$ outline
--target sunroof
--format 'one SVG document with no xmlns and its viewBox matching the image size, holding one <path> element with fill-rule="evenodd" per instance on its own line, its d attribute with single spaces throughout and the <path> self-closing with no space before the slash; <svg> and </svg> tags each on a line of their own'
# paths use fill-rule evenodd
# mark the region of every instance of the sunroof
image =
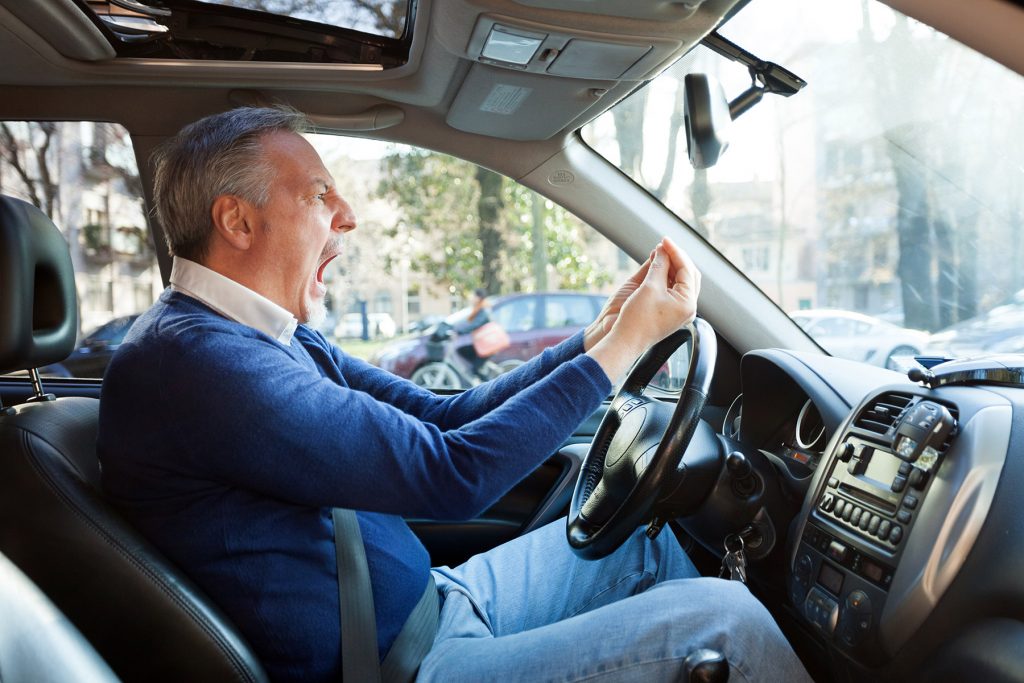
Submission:
<svg viewBox="0 0 1024 683">
<path fill-rule="evenodd" d="M 76 0 L 89 14 L 108 38 L 120 57 L 360 64 L 389 68 L 406 63 L 412 35 L 412 0 Z"/>
<path fill-rule="evenodd" d="M 407 0 L 198 0 L 204 4 L 220 5 L 257 11 L 339 27 L 392 38 L 400 38 L 404 32 L 408 5 Z"/>
</svg>

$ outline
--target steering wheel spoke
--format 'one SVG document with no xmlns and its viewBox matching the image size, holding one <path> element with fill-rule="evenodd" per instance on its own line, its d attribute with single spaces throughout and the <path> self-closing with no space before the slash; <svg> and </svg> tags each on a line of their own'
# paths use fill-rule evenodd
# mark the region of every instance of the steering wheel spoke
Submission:
<svg viewBox="0 0 1024 683">
<path fill-rule="evenodd" d="M 626 540 L 636 527 L 650 517 L 656 501 L 676 489 L 684 478 L 680 463 L 700 418 L 712 377 L 717 348 L 715 335 L 710 325 L 701 319 L 697 320 L 653 346 L 634 366 L 606 412 L 582 467 L 571 504 L 566 536 L 573 550 L 584 558 L 595 559 L 608 555 Z M 672 354 L 687 341 L 692 342 L 689 370 L 676 407 L 645 396 L 643 391 Z"/>
</svg>

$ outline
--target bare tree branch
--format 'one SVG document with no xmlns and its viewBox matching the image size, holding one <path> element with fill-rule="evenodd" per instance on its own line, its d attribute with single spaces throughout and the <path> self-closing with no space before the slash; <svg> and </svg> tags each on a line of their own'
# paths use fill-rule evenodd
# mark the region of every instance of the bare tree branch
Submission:
<svg viewBox="0 0 1024 683">
<path fill-rule="evenodd" d="M 20 148 L 17 139 L 6 123 L 0 121 L 0 151 L 3 155 L 3 159 L 7 162 L 23 182 L 31 202 L 40 209 L 44 208 L 37 191 L 36 184 L 29 174 L 19 154 Z"/>
<path fill-rule="evenodd" d="M 58 126 L 53 122 L 40 122 L 36 124 L 43 135 L 43 143 L 35 148 L 36 161 L 39 174 L 39 180 L 45 204 L 44 211 L 48 216 L 54 216 L 55 202 L 57 191 L 56 185 L 52 181 L 47 154 Z"/>
</svg>

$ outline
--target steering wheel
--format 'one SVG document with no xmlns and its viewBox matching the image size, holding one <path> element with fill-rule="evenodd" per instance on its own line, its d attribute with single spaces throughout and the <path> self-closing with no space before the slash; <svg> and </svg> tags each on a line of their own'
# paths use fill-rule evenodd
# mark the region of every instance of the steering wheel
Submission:
<svg viewBox="0 0 1024 683">
<path fill-rule="evenodd" d="M 707 439 L 714 441 L 713 430 L 700 420 L 712 379 L 717 355 L 717 340 L 711 325 L 699 317 L 689 324 L 651 347 L 632 368 L 604 416 L 582 466 L 571 501 L 567 527 L 567 537 L 572 550 L 585 559 L 597 559 L 612 553 L 644 522 L 654 514 L 655 522 L 648 534 L 657 531 L 666 518 L 692 512 L 710 492 L 721 468 L 721 454 Z M 688 372 L 676 406 L 642 395 L 651 380 L 675 351 L 687 341 L 691 341 Z M 691 440 L 702 423 L 700 446 L 687 453 Z"/>
</svg>

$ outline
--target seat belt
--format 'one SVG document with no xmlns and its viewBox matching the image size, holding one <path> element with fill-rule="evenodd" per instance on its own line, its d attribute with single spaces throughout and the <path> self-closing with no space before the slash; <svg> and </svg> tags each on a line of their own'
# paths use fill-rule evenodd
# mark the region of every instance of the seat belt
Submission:
<svg viewBox="0 0 1024 683">
<path fill-rule="evenodd" d="M 439 613 L 439 603 L 436 585 L 432 574 L 428 574 L 428 584 L 423 594 L 404 624 L 381 665 L 381 672 L 384 683 L 411 683 L 414 679 L 421 663 L 432 646 L 437 632 Z"/>
<path fill-rule="evenodd" d="M 404 624 L 382 664 L 378 658 L 377 634 L 371 584 L 364 546 L 355 511 L 335 508 L 332 513 L 334 523 L 340 614 L 342 661 L 342 680 L 348 683 L 412 683 L 420 664 L 432 646 L 436 634 L 439 610 L 437 592 L 434 580 L 430 574 L 426 589 Z"/>
</svg>

